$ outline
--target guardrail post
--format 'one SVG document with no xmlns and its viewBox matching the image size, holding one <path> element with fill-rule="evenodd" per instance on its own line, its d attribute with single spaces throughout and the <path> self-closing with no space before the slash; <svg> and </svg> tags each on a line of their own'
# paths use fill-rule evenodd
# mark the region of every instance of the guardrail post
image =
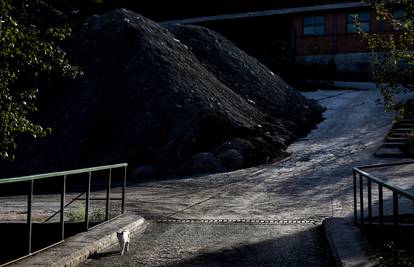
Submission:
<svg viewBox="0 0 414 267">
<path fill-rule="evenodd" d="M 89 227 L 90 220 L 89 213 L 91 207 L 91 201 L 96 198 L 91 198 L 91 191 L 92 173 L 100 171 L 109 170 L 106 204 L 106 220 L 110 220 L 110 210 L 112 178 L 112 169 L 117 169 L 124 168 L 122 191 L 122 214 L 125 214 L 126 189 L 127 169 L 127 164 L 124 163 L 110 165 L 93 167 L 73 170 L 54 172 L 17 177 L 0 179 L 0 185 L 15 183 L 20 183 L 23 185 L 24 189 L 23 195 L 27 197 L 27 214 L 24 235 L 28 237 L 23 239 L 23 249 L 28 253 L 21 258 L 13 260 L 2 265 L 1 266 L 9 264 L 37 252 L 32 249 L 37 249 L 37 245 L 33 248 L 33 243 L 36 244 L 36 239 L 37 235 L 33 236 L 33 214 L 34 186 L 35 180 L 39 180 L 51 178 L 55 178 L 53 184 L 57 186 L 58 196 L 60 193 L 60 209 L 56 211 L 41 223 L 46 223 L 59 216 L 60 217 L 58 222 L 61 232 L 61 240 L 51 245 L 52 246 L 62 242 L 65 237 L 65 209 L 74 202 L 82 199 L 78 199 L 86 193 L 86 199 L 85 216 L 84 221 L 80 224 L 85 226 L 85 230 L 87 231 L 93 227 Z M 77 174 L 83 175 L 88 174 L 86 189 L 67 203 L 66 202 L 67 177 L 71 175 L 79 175 Z M 97 200 L 106 200 L 103 198 L 98 196 Z M 120 198 L 112 198 L 112 200 L 120 200 Z M 41 186 L 42 184 L 37 185 Z"/>
<path fill-rule="evenodd" d="M 64 235 L 65 237 L 64 230 L 64 213 L 65 203 L 66 185 L 66 176 L 65 174 L 62 178 L 61 198 L 60 203 L 60 217 L 61 235 L 61 240 L 64 240 Z"/>
<path fill-rule="evenodd" d="M 394 230 L 393 228 L 394 234 L 394 235 L 396 238 L 398 234 L 399 214 L 399 208 L 398 195 L 397 191 L 393 191 L 393 222 Z M 398 246 L 398 242 L 399 241 L 395 240 L 393 248 L 393 266 L 398 266 L 399 258 L 398 252 L 399 250 Z"/>
<path fill-rule="evenodd" d="M 108 184 L 106 195 L 106 213 L 105 220 L 108 221 L 110 216 L 110 198 L 111 184 L 112 174 L 112 170 L 110 167 L 109 171 Z"/>
<path fill-rule="evenodd" d="M 124 171 L 123 183 L 122 194 L 122 204 L 121 213 L 124 214 L 125 210 L 125 202 L 126 186 L 127 169 L 126 165 L 124 168 Z"/>
<path fill-rule="evenodd" d="M 363 175 L 361 174 L 359 175 L 360 185 L 360 215 L 361 219 L 360 217 L 361 226 L 363 226 L 364 222 L 363 219 L 364 221 L 364 214 L 363 207 L 364 209 L 363 200 Z"/>
<path fill-rule="evenodd" d="M 89 229 L 89 213 L 90 199 L 90 195 L 91 179 L 92 173 L 90 172 L 89 171 L 88 176 L 87 188 L 86 195 L 85 213 L 85 227 L 88 232 Z"/>
<path fill-rule="evenodd" d="M 383 186 L 379 184 L 378 186 L 379 202 L 379 221 L 381 228 L 383 225 L 383 210 L 384 212 L 383 205 Z"/>
<path fill-rule="evenodd" d="M 369 179 L 367 180 L 368 200 L 368 219 L 369 225 L 372 225 L 372 195 L 371 184 L 371 180 Z"/>
<path fill-rule="evenodd" d="M 393 224 L 396 228 L 398 226 L 399 222 L 398 223 L 399 211 L 398 194 L 396 191 L 393 191 Z"/>
<path fill-rule="evenodd" d="M 30 255 L 32 251 L 32 210 L 33 194 L 34 180 L 30 180 L 29 182 L 28 199 L 27 218 L 28 236 L 28 254 Z"/>
<path fill-rule="evenodd" d="M 353 170 L 353 189 L 354 205 L 354 223 L 356 226 L 357 222 L 357 185 L 356 176 L 356 172 L 357 171 Z"/>
</svg>

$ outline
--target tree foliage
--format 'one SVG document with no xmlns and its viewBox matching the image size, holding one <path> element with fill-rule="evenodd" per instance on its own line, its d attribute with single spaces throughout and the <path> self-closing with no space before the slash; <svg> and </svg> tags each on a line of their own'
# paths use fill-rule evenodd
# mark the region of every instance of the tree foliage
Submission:
<svg viewBox="0 0 414 267">
<path fill-rule="evenodd" d="M 70 34 L 69 28 L 56 28 L 43 25 L 40 28 L 31 11 L 38 10 L 41 1 L 34 1 L 0 0 L 0 158 L 13 160 L 18 136 L 23 135 L 29 135 L 34 138 L 46 136 L 51 130 L 42 127 L 31 119 L 31 115 L 37 111 L 37 98 L 41 79 L 48 79 L 53 76 L 73 78 L 80 74 L 80 70 L 70 64 L 65 53 L 58 44 Z"/>
<path fill-rule="evenodd" d="M 367 0 L 372 6 L 376 14 L 376 19 L 378 23 L 384 30 L 374 33 L 362 33 L 368 42 L 368 46 L 374 53 L 374 67 L 373 78 L 379 85 L 385 110 L 390 111 L 397 111 L 399 115 L 403 115 L 405 111 L 404 105 L 396 100 L 397 95 L 414 91 L 414 55 L 413 51 L 414 45 L 414 23 L 413 19 L 414 7 L 414 0 Z"/>
</svg>

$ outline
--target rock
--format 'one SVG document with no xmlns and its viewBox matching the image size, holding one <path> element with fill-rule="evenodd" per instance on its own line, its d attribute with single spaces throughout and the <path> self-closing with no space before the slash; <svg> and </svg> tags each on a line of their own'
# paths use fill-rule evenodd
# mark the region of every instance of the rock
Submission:
<svg viewBox="0 0 414 267">
<path fill-rule="evenodd" d="M 283 156 L 287 154 L 278 153 L 275 153 L 275 150 L 272 149 L 272 145 L 266 140 L 262 137 L 255 137 L 252 141 L 252 143 L 255 147 L 255 159 L 259 162 L 269 162 L 273 160 Z"/>
<path fill-rule="evenodd" d="M 212 150 L 212 152 L 218 155 L 228 150 L 235 150 L 240 153 L 243 159 L 243 167 L 249 167 L 254 165 L 258 163 L 260 163 L 260 161 L 257 157 L 257 152 L 255 147 L 252 143 L 251 141 L 245 139 L 239 138 L 235 138 L 228 141 L 224 142 Z"/>
<path fill-rule="evenodd" d="M 228 141 L 224 142 L 215 148 L 214 148 L 213 152 L 216 154 L 218 154 L 230 149 L 232 149 L 243 153 L 246 151 L 250 151 L 254 150 L 254 148 L 253 144 L 249 141 L 245 139 L 237 138 L 235 138 Z"/>
<path fill-rule="evenodd" d="M 243 167 L 244 165 L 243 154 L 242 156 L 241 152 L 234 149 L 229 149 L 225 151 L 218 154 L 218 159 L 222 165 L 231 170 L 235 169 L 239 169 Z"/>
<path fill-rule="evenodd" d="M 197 173 L 208 173 L 224 171 L 225 169 L 217 159 L 212 153 L 204 152 L 205 153 L 200 153 L 193 156 L 191 160 L 191 164 L 188 171 L 189 171 L 194 174 Z"/>
</svg>

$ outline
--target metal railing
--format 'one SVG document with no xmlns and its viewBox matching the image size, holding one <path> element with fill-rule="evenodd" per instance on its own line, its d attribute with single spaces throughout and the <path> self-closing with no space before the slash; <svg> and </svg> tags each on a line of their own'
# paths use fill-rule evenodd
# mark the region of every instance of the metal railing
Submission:
<svg viewBox="0 0 414 267">
<path fill-rule="evenodd" d="M 366 189 L 367 209 L 368 214 L 367 221 L 368 225 L 373 225 L 373 211 L 372 194 L 373 188 L 372 184 L 376 184 L 378 189 L 378 221 L 380 226 L 385 225 L 384 214 L 384 188 L 392 192 L 392 225 L 396 227 L 400 225 L 399 206 L 399 198 L 403 197 L 413 202 L 414 205 L 414 194 L 397 186 L 393 185 L 374 176 L 366 171 L 368 169 L 397 166 L 401 165 L 414 164 L 414 162 L 399 162 L 397 163 L 381 164 L 362 166 L 353 168 L 353 180 L 354 212 L 354 223 L 364 226 L 366 220 L 365 219 L 364 184 L 364 180 L 366 180 L 367 191 Z M 359 194 L 359 208 L 358 205 L 358 192 Z M 359 221 L 358 218 L 358 207 L 359 209 Z"/>
<path fill-rule="evenodd" d="M 65 223 L 64 214 L 65 208 L 76 200 L 79 200 L 81 196 L 85 195 L 84 231 L 86 231 L 102 223 L 115 219 L 125 213 L 125 197 L 126 189 L 127 163 L 122 163 L 120 164 L 110 165 L 87 168 L 65 171 L 34 175 L 11 178 L 0 179 L 0 187 L 7 184 L 22 183 L 27 183 L 28 187 L 27 198 L 27 217 L 26 221 L 28 238 L 27 249 L 27 255 L 4 264 L 0 264 L 0 266 L 4 266 L 19 260 L 50 247 L 58 244 L 64 241 L 65 237 Z M 34 252 L 32 250 L 32 227 L 33 223 L 32 218 L 32 209 L 35 181 L 43 180 L 48 178 L 61 179 L 60 198 L 60 209 L 45 221 L 43 222 L 45 223 L 58 214 L 60 215 L 59 224 L 60 222 L 60 241 Z M 97 225 L 90 227 L 90 219 L 89 215 L 90 207 L 90 201 L 94 199 L 90 197 L 91 191 L 91 186 L 92 174 L 101 171 L 107 171 L 108 171 L 108 181 L 106 189 L 106 197 L 100 200 L 106 200 L 105 211 L 105 220 Z M 111 186 L 112 182 L 112 170 L 123 168 L 123 173 L 121 205 L 121 214 L 115 217 L 111 218 L 110 217 Z M 65 205 L 67 179 L 72 175 L 87 174 L 87 185 L 84 192 L 81 193 Z"/>
</svg>

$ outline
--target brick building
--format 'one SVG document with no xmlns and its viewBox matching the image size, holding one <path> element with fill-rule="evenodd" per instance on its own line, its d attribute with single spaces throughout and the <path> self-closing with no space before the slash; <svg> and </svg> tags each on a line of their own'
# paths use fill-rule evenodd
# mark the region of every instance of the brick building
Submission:
<svg viewBox="0 0 414 267">
<path fill-rule="evenodd" d="M 208 27 L 223 34 L 246 51 L 266 63 L 271 62 L 273 58 L 280 56 L 281 48 L 288 49 L 290 54 L 299 62 L 327 64 L 333 60 L 339 72 L 348 73 L 369 73 L 372 68 L 371 59 L 371 54 L 368 50 L 367 44 L 357 32 L 354 21 L 357 16 L 362 29 L 367 32 L 374 32 L 390 30 L 376 21 L 375 15 L 368 4 L 354 1 L 338 1 L 300 1 L 292 1 L 289 7 L 289 1 L 279 1 L 285 4 L 279 8 L 257 11 L 205 16 L 166 21 L 162 23 L 196 24 Z"/>
<path fill-rule="evenodd" d="M 194 24 L 207 27 L 222 34 L 244 50 L 270 67 L 275 71 L 284 72 L 286 68 L 286 57 L 293 58 L 300 64 L 325 64 L 334 61 L 338 72 L 345 73 L 344 77 L 357 77 L 348 74 L 364 74 L 360 77 L 366 77 L 372 68 L 371 57 L 366 44 L 355 30 L 353 18 L 356 14 L 360 19 L 362 28 L 369 32 L 374 32 L 386 30 L 384 26 L 378 24 L 369 5 L 362 3 L 358 0 L 218 0 L 203 1 L 183 0 L 168 1 L 160 0 L 103 0 L 105 5 L 100 4 L 90 7 L 96 1 L 84 1 L 78 2 L 86 6 L 82 10 L 91 10 L 95 12 L 102 13 L 115 8 L 126 7 L 151 19 L 166 24 L 176 23 L 185 24 Z"/>
<path fill-rule="evenodd" d="M 301 13 L 293 15 L 292 20 L 292 47 L 297 58 L 309 62 L 327 62 L 333 59 L 339 71 L 367 72 L 372 68 L 371 63 L 371 54 L 368 50 L 366 41 L 364 41 L 358 33 L 355 24 L 355 17 L 359 20 L 361 29 L 365 32 L 377 32 L 383 30 L 383 26 L 378 23 L 373 12 L 370 7 L 363 4 L 355 3 L 354 7 L 347 7 L 347 5 L 338 5 L 338 8 L 329 10 L 318 10 L 308 13 Z"/>
</svg>

